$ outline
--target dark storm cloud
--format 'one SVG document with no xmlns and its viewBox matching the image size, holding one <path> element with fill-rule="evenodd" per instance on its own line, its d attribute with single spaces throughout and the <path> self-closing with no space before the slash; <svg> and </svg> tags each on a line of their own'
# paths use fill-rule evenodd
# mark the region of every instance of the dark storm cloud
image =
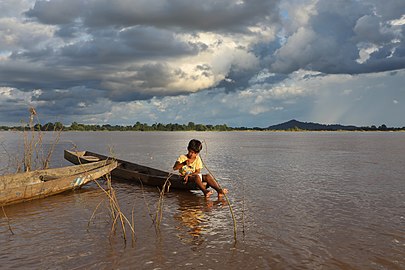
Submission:
<svg viewBox="0 0 405 270">
<path fill-rule="evenodd" d="M 176 80 L 187 77 L 187 75 L 179 69 L 172 70 L 164 63 L 157 63 L 153 64 L 147 64 L 135 67 L 129 67 L 127 70 L 130 75 L 124 77 L 110 78 L 101 86 L 109 89 L 107 96 L 113 101 L 120 102 L 132 100 L 144 100 L 149 99 L 155 96 L 168 96 L 187 93 L 184 91 L 173 91 L 171 92 L 165 91 L 165 86 L 176 81 Z"/>
<path fill-rule="evenodd" d="M 32 64 L 24 62 L 16 62 L 2 64 L 0 61 L 0 78 L 1 86 L 6 86 L 16 88 L 25 91 L 30 91 L 34 89 L 68 89 L 68 88 L 80 85 L 91 88 L 99 86 L 100 82 L 102 79 L 96 71 L 91 70 L 87 71 L 73 68 L 51 66 Z"/>
<path fill-rule="evenodd" d="M 43 91 L 35 96 L 32 100 L 39 101 L 43 101 L 50 102 L 60 100 L 70 100 L 75 101 L 75 103 L 85 102 L 90 103 L 95 102 L 97 98 L 105 97 L 106 93 L 103 91 L 96 90 L 83 87 L 71 87 L 73 88 L 66 89 L 60 90 L 62 89 L 55 89 L 47 91 Z"/>
<path fill-rule="evenodd" d="M 172 69 L 164 63 L 176 57 L 194 56 L 210 48 L 202 42 L 194 42 L 178 39 L 177 32 L 189 31 L 193 35 L 199 35 L 194 31 L 209 30 L 222 32 L 226 31 L 228 36 L 232 32 L 249 32 L 248 27 L 258 24 L 270 24 L 278 19 L 278 1 L 264 1 L 258 0 L 242 2 L 228 1 L 128 1 L 124 0 L 116 1 L 93 0 L 87 1 L 76 0 L 70 1 L 55 0 L 51 1 L 36 1 L 32 8 L 25 12 L 26 16 L 45 24 L 57 26 L 55 36 L 65 40 L 65 46 L 34 48 L 20 52 L 13 57 L 55 68 L 65 72 L 66 80 L 58 80 L 58 76 L 48 76 L 54 78 L 54 84 L 34 71 L 32 87 L 47 89 L 65 87 L 65 89 L 81 85 L 92 88 L 97 86 L 101 89 L 109 89 L 111 92 L 109 96 L 112 100 L 118 101 L 149 98 L 158 95 L 185 93 L 185 89 L 172 90 L 169 94 L 164 89 L 165 84 L 174 80 L 167 77 L 180 78 L 187 76 L 181 69 Z M 127 70 L 127 65 L 134 66 L 136 62 L 159 61 L 168 70 L 145 71 L 151 69 L 154 63 L 140 65 L 140 69 L 136 71 L 137 74 L 114 76 L 113 73 Z M 247 86 L 248 79 L 254 72 L 243 73 L 231 67 L 230 74 L 233 80 L 241 85 Z M 202 76 L 208 77 L 216 75 L 211 71 L 204 71 L 198 76 L 188 75 L 190 80 L 196 81 Z M 74 68 L 84 70 L 87 77 L 80 81 L 81 76 L 69 75 Z M 11 81 L 8 86 L 25 87 L 25 82 L 13 84 Z M 147 93 L 150 87 L 154 91 Z M 139 84 L 133 84 L 137 79 Z M 89 70 L 95 68 L 94 73 Z"/>
<path fill-rule="evenodd" d="M 165 82 L 170 81 L 168 77 L 179 77 L 181 70 L 171 71 L 169 67 L 163 63 L 157 64 L 145 64 L 138 67 L 134 65 L 137 61 L 164 59 L 187 55 L 194 55 L 200 50 L 207 49 L 204 45 L 176 40 L 172 32 L 149 27 L 137 27 L 133 29 L 127 29 L 117 33 L 110 29 L 96 32 L 92 39 L 74 43 L 57 49 L 48 46 L 40 49 L 20 52 L 11 54 L 9 62 L 0 63 L 0 80 L 3 86 L 15 87 L 22 90 L 43 89 L 67 89 L 77 86 L 83 86 L 88 88 L 109 89 L 113 91 L 110 96 L 114 101 L 117 96 L 121 102 L 124 98 L 135 99 L 145 99 L 160 93 L 147 93 L 149 87 L 164 87 Z M 137 73 L 137 75 L 122 75 L 118 76 L 112 75 L 118 71 Z M 120 65 L 130 62 L 132 67 L 126 68 Z M 140 81 L 139 85 L 131 85 L 133 80 Z M 118 84 L 120 89 L 116 88 Z"/>
<path fill-rule="evenodd" d="M 22 122 L 23 121 L 26 123 L 28 121 L 27 116 L 29 115 L 28 110 L 26 105 L 21 104 L 17 104 L 13 102 L 7 102 L 3 104 L 3 102 L 2 101 L 2 106 L 0 106 L 0 113 L 2 118 L 1 121 L 3 123 L 13 123 L 13 124 Z"/>
<path fill-rule="evenodd" d="M 34 7 L 26 12 L 25 13 L 27 17 L 33 17 L 38 19 L 41 23 L 54 25 L 67 24 L 71 23 L 80 17 L 86 9 L 88 1 L 74 0 L 67 1 L 59 0 L 57 1 L 35 1 Z"/>
<path fill-rule="evenodd" d="M 64 116 L 64 117 L 84 115 L 95 115 L 105 113 L 110 108 L 106 108 L 105 104 L 101 102 L 101 104 L 99 99 L 91 100 L 83 97 L 83 92 L 81 97 L 71 98 L 57 99 L 51 102 L 43 103 L 36 106 L 37 111 L 44 115 L 52 115 L 56 117 Z"/>
<path fill-rule="evenodd" d="M 71 123 L 70 119 L 74 119 L 80 116 L 88 117 L 89 116 L 102 114 L 111 109 L 111 104 L 107 99 L 103 97 L 103 93 L 98 90 L 90 89 L 83 87 L 74 87 L 69 89 L 59 90 L 60 89 L 41 91 L 42 90 L 33 91 L 36 93 L 27 93 L 23 94 L 16 90 L 12 90 L 12 94 L 9 99 L 2 100 L 0 108 L 0 113 L 3 122 L 17 123 L 21 121 L 27 122 L 29 114 L 28 109 L 34 102 L 36 110 L 39 114 L 40 121 L 41 123 L 61 121 L 67 124 Z"/>
<path fill-rule="evenodd" d="M 92 32 L 92 37 L 84 40 L 69 44 L 57 49 L 48 47 L 36 50 L 27 51 L 11 57 L 13 58 L 26 59 L 31 61 L 46 62 L 53 65 L 61 64 L 71 66 L 87 66 L 100 65 L 104 64 L 109 65 L 119 63 L 126 63 L 148 59 L 148 60 L 180 56 L 194 55 L 207 48 L 202 44 L 194 43 L 177 40 L 172 32 L 151 27 L 137 27 L 117 32 L 112 29 Z"/>
<path fill-rule="evenodd" d="M 143 82 L 141 86 L 146 88 L 163 87 L 173 80 L 172 78 L 173 74 L 169 72 L 169 70 L 166 65 L 162 64 L 148 64 L 141 67 L 137 70 L 137 75 L 133 77 L 135 78 L 133 79 L 139 80 Z"/>
<path fill-rule="evenodd" d="M 207 48 L 204 44 L 201 44 L 189 42 L 185 42 L 177 39 L 174 32 L 169 31 L 152 27 L 134 27 L 119 32 L 119 40 L 129 48 L 131 48 L 133 54 L 134 54 L 138 57 L 146 58 L 153 57 L 172 57 L 190 55 L 195 55 Z"/>
<path fill-rule="evenodd" d="M 371 6 L 372 9 L 374 5 L 376 11 L 379 16 L 381 16 L 384 21 L 397 19 L 404 15 L 405 7 L 405 1 L 401 0 L 391 0 L 387 1 L 375 0 L 370 0 L 368 1 L 364 1 L 365 4 Z"/>
<path fill-rule="evenodd" d="M 320 71 L 326 73 L 342 73 L 353 74 L 384 71 L 405 68 L 405 58 L 396 54 L 396 50 L 402 51 L 402 46 L 404 40 L 403 27 L 390 24 L 388 20 L 399 19 L 401 15 L 395 8 L 405 10 L 405 1 L 389 1 L 394 8 L 387 8 L 379 2 L 372 3 L 365 1 L 351 1 L 347 0 L 337 1 L 329 1 L 323 0 L 316 3 L 316 14 L 311 17 L 307 25 L 297 29 L 295 33 L 288 37 L 286 44 L 276 51 L 274 61 L 272 65 L 272 70 L 278 72 L 289 73 L 299 69 L 304 69 Z M 359 51 L 366 48 L 375 46 L 381 53 L 371 53 L 368 59 L 359 62 Z M 385 50 L 385 57 L 380 57 Z"/>
<path fill-rule="evenodd" d="M 103 27 L 113 25 L 125 26 L 144 25 L 148 25 L 160 27 L 177 27 L 188 29 L 209 31 L 226 30 L 246 31 L 246 25 L 254 25 L 267 17 L 274 21 L 279 16 L 276 8 L 278 0 L 269 1 L 259 0 L 242 1 L 238 2 L 228 0 L 222 1 L 208 0 L 204 1 L 194 0 L 186 1 L 182 0 L 160 1 L 142 1 L 120 0 L 115 1 L 103 0 L 81 1 L 77 0 L 73 1 L 68 1 L 58 0 L 56 1 L 37 1 L 32 9 L 26 12 L 27 16 L 38 19 L 41 23 L 57 25 L 67 24 L 77 20 L 82 20 L 85 25 L 91 27 Z"/>
<path fill-rule="evenodd" d="M 76 38 L 82 34 L 84 29 L 82 29 L 82 25 L 72 22 L 60 26 L 58 27 L 60 28 L 56 29 L 55 34 L 56 37 L 59 37 L 65 40 L 72 40 L 75 38 Z"/>
<path fill-rule="evenodd" d="M 356 41 L 360 42 L 366 40 L 375 44 L 382 45 L 388 43 L 395 38 L 395 34 L 392 32 L 381 32 L 380 27 L 381 20 L 378 16 L 374 15 L 366 15 L 361 17 L 356 22 L 353 30 L 356 35 Z"/>
</svg>

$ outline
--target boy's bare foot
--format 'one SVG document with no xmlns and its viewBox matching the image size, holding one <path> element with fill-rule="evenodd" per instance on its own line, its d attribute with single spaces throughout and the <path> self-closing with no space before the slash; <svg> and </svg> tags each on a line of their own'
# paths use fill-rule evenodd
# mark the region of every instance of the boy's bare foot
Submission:
<svg viewBox="0 0 405 270">
<path fill-rule="evenodd" d="M 224 196 L 224 194 L 227 194 L 228 193 L 228 189 L 224 189 L 226 188 L 222 189 L 221 190 L 218 194 L 218 198 L 220 198 Z"/>
<path fill-rule="evenodd" d="M 208 191 L 204 194 L 205 198 L 209 198 L 213 193 L 213 192 L 214 191 L 210 190 Z"/>
</svg>

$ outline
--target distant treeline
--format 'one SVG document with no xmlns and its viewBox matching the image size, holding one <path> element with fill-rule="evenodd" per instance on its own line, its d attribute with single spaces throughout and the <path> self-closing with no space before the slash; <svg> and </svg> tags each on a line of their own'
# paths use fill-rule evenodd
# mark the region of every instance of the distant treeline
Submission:
<svg viewBox="0 0 405 270">
<path fill-rule="evenodd" d="M 405 127 L 400 128 L 388 127 L 384 125 L 377 127 L 373 125 L 360 127 L 352 126 L 330 125 L 325 125 L 313 123 L 305 123 L 294 120 L 281 124 L 265 128 L 255 127 L 251 128 L 245 127 L 230 127 L 225 124 L 215 125 L 195 124 L 194 122 L 190 122 L 187 124 L 167 124 L 157 123 L 150 125 L 143 123 L 137 122 L 133 125 L 129 125 L 125 126 L 121 125 L 112 125 L 108 124 L 100 125 L 90 125 L 74 122 L 69 126 L 65 126 L 60 122 L 42 124 L 37 124 L 31 128 L 38 131 L 53 131 L 57 130 L 68 131 L 405 131 Z M 15 126 L 11 127 L 7 126 L 0 126 L 0 130 L 15 130 L 19 131 L 32 129 L 29 127 L 24 125 L 20 126 Z"/>
<path fill-rule="evenodd" d="M 34 130 L 49 131 L 59 130 L 68 131 L 231 131 L 236 129 L 229 127 L 225 124 L 219 125 L 212 125 L 196 124 L 190 121 L 187 125 L 185 124 L 173 124 L 171 123 L 167 124 L 157 123 L 150 125 L 143 123 L 137 122 L 133 125 L 129 125 L 125 126 L 121 125 L 112 125 L 108 124 L 100 125 L 92 125 L 82 124 L 74 122 L 69 126 L 65 126 L 60 122 L 53 123 L 47 123 L 43 125 L 39 124 L 34 125 L 33 128 Z M 30 129 L 26 126 L 16 126 L 14 127 L 0 126 L 0 130 L 25 130 Z"/>
</svg>

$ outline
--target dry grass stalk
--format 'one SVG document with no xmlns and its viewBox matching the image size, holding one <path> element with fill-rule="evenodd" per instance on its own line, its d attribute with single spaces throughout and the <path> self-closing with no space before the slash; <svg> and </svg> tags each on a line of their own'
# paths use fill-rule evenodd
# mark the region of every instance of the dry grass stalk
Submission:
<svg viewBox="0 0 405 270">
<path fill-rule="evenodd" d="M 126 224 L 128 225 L 131 231 L 132 239 L 134 242 L 135 232 L 134 228 L 134 224 L 133 222 L 131 223 L 121 210 L 115 191 L 111 184 L 111 178 L 108 174 L 107 176 L 108 190 L 102 187 L 100 183 L 96 180 L 95 181 L 95 182 L 102 191 L 106 194 L 109 199 L 110 211 L 112 215 L 113 222 L 110 234 L 115 233 L 116 229 L 116 225 L 118 221 L 120 222 L 124 240 L 125 241 L 127 240 L 126 231 Z"/>
<path fill-rule="evenodd" d="M 8 227 L 12 235 L 14 235 L 14 233 L 11 227 L 9 218 L 8 217 L 6 214 L 6 213 L 3 206 L 2 205 L 2 210 L 5 217 L 7 219 Z"/>
<path fill-rule="evenodd" d="M 105 177 L 107 182 L 107 188 L 103 188 L 99 182 L 95 179 L 94 181 L 97 185 L 107 196 L 109 200 L 109 211 L 111 215 L 112 220 L 112 224 L 110 232 L 110 237 L 111 234 L 116 232 L 116 225 L 118 221 L 120 222 L 124 240 L 126 242 L 127 238 L 126 233 L 126 224 L 128 224 L 130 228 L 131 232 L 132 239 L 132 243 L 134 243 L 135 239 L 134 221 L 133 214 L 132 210 L 132 224 L 128 219 L 122 211 L 117 198 L 115 190 L 112 186 L 111 182 L 111 175 L 107 174 Z M 88 228 L 92 218 L 94 217 L 97 210 L 102 202 L 100 202 L 97 206 L 92 215 L 88 223 Z M 77 152 L 77 147 L 75 144 L 74 148 Z M 110 153 L 114 152 L 110 147 Z M 80 164 L 82 164 L 80 158 L 79 160 Z M 110 154 L 111 157 L 114 154 Z"/>
<path fill-rule="evenodd" d="M 229 207 L 231 215 L 233 220 L 234 235 L 234 239 L 236 242 L 237 238 L 237 225 L 236 220 L 232 206 L 228 197 L 226 193 L 223 194 L 227 202 L 227 204 Z M 201 159 L 204 166 L 216 182 L 218 185 L 220 189 L 222 189 L 221 185 L 219 183 L 216 179 L 212 172 L 211 172 L 202 159 Z"/>
<path fill-rule="evenodd" d="M 89 231 L 90 224 L 92 219 L 95 217 L 95 212 L 96 214 L 97 210 L 101 204 L 103 201 L 104 203 L 104 198 L 96 207 L 92 214 L 92 215 L 89 220 L 88 223 L 87 227 L 87 231 Z"/>
<path fill-rule="evenodd" d="M 42 167 L 43 169 L 47 169 L 49 167 L 49 163 L 51 159 L 51 157 L 54 151 L 57 144 L 59 143 L 62 130 L 63 129 L 57 130 L 55 126 L 53 133 L 54 132 L 56 132 L 56 136 L 53 141 L 53 142 L 44 159 L 42 159 Z"/>
<path fill-rule="evenodd" d="M 155 217 L 155 223 L 156 229 L 160 230 L 160 226 L 163 216 L 163 206 L 164 196 L 166 192 L 169 192 L 171 183 L 169 180 L 173 173 L 169 173 L 169 174 L 163 186 L 162 185 L 162 190 L 160 190 L 160 194 L 159 199 L 157 206 L 157 209 Z"/>
<path fill-rule="evenodd" d="M 35 109 L 31 107 L 29 110 L 30 114 L 28 126 L 28 131 L 24 127 L 23 134 L 24 148 L 23 152 L 22 165 L 23 166 L 17 165 L 16 172 L 21 172 L 21 168 L 26 172 L 38 169 L 48 169 L 50 161 L 56 145 L 58 144 L 61 135 L 62 129 L 58 130 L 55 127 L 53 131 L 57 133 L 56 137 L 51 145 L 50 149 L 45 153 L 43 145 L 43 134 L 41 130 L 35 131 L 35 121 L 40 127 L 40 122 Z"/>
<path fill-rule="evenodd" d="M 134 220 L 134 214 L 135 202 L 134 202 L 131 213 L 131 220 L 132 224 L 131 222 L 133 228 L 135 228 L 134 225 L 135 225 Z M 131 230 L 131 234 L 132 238 L 131 236 L 132 242 L 132 246 L 134 246 L 135 240 L 135 235 L 134 230 Z"/>
</svg>

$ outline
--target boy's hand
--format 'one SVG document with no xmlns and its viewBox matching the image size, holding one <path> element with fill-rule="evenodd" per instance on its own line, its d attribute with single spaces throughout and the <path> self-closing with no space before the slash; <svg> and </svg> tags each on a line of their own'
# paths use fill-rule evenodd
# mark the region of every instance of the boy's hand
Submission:
<svg viewBox="0 0 405 270">
<path fill-rule="evenodd" d="M 184 177 L 184 184 L 187 184 L 188 180 L 189 174 L 186 174 Z"/>
</svg>

